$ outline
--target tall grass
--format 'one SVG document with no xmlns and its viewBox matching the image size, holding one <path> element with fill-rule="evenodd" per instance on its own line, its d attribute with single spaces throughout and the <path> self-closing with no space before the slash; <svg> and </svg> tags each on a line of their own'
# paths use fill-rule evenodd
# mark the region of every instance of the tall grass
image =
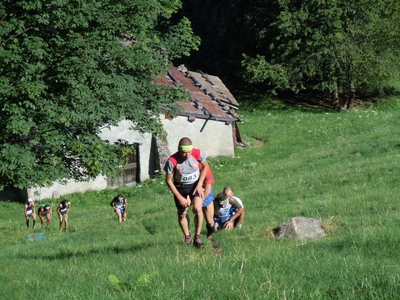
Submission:
<svg viewBox="0 0 400 300">
<path fill-rule="evenodd" d="M 215 233 L 214 242 L 206 241 L 206 248 L 201 250 L 183 245 L 183 238 L 177 223 L 172 197 L 161 175 L 138 186 L 67 196 L 72 203 L 69 234 L 58 231 L 57 215 L 48 229 L 25 229 L 22 204 L 7 202 L 0 203 L 0 265 L 1 299 L 400 299 L 399 253 L 400 221 L 399 205 L 400 107 L 392 104 L 390 108 L 361 110 L 344 113 L 321 112 L 316 113 L 297 110 L 277 111 L 253 110 L 242 113 L 241 133 L 248 146 L 243 149 L 236 149 L 235 158 L 209 158 L 216 180 L 214 188 L 217 193 L 227 185 L 233 186 L 236 195 L 244 201 L 246 213 L 243 229 Z M 319 218 L 323 221 L 327 236 L 321 240 L 296 241 L 271 237 L 270 229 L 295 216 Z M 117 193 L 123 193 L 129 201 L 128 221 L 120 224 L 108 204 Z M 47 240 L 29 242 L 25 236 L 33 232 L 45 232 Z M 56 206 L 57 200 L 48 200 Z"/>
</svg>

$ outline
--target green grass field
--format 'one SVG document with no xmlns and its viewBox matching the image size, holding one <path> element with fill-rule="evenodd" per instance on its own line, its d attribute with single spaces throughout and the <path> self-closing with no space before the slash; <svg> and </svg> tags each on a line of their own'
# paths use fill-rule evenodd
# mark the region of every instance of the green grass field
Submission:
<svg viewBox="0 0 400 300">
<path fill-rule="evenodd" d="M 213 244 L 205 239 L 206 229 L 203 225 L 205 249 L 184 246 L 172 197 L 161 175 L 138 186 L 67 196 L 72 203 L 70 215 L 70 233 L 59 232 L 56 213 L 50 228 L 26 229 L 22 203 L 0 202 L 0 265 L 1 299 L 351 299 L 400 299 L 400 200 L 400 106 L 398 100 L 393 99 L 389 106 L 341 113 L 304 111 L 300 110 L 270 111 L 254 109 L 242 113 L 241 133 L 248 146 L 243 149 L 236 149 L 235 158 L 209 158 L 216 180 L 214 191 L 219 192 L 227 185 L 233 186 L 236 195 L 243 200 L 246 212 L 243 229 L 216 232 Z M 295 216 L 302 216 L 321 219 L 328 235 L 319 240 L 296 241 L 271 237 L 270 229 Z M 129 201 L 128 221 L 119 224 L 108 203 L 118 193 L 123 193 Z M 47 239 L 40 241 L 28 241 L 27 233 L 44 232 Z M 59 202 L 54 199 L 47 201 L 55 206 Z"/>
</svg>

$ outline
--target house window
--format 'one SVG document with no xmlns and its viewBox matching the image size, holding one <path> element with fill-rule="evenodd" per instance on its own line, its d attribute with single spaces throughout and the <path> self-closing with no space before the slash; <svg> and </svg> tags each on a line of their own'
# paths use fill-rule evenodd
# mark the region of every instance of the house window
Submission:
<svg viewBox="0 0 400 300">
<path fill-rule="evenodd" d="M 127 185 L 134 184 L 139 182 L 139 176 L 137 175 L 139 170 L 138 165 L 138 158 L 139 148 L 137 144 L 135 144 L 134 151 L 128 154 L 128 161 L 126 165 L 117 166 L 118 171 L 116 177 L 107 177 L 107 187 L 117 187 L 123 185 Z"/>
</svg>

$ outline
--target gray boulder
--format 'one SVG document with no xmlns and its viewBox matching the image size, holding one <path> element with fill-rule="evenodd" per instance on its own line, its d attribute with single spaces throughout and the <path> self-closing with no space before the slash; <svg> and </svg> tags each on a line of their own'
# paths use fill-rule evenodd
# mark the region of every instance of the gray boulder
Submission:
<svg viewBox="0 0 400 300">
<path fill-rule="evenodd" d="M 286 237 L 300 240 L 311 239 L 317 239 L 326 236 L 325 232 L 322 225 L 322 221 L 316 219 L 299 216 L 300 217 L 294 217 L 274 228 L 273 231 L 275 237 L 279 238 Z"/>
</svg>

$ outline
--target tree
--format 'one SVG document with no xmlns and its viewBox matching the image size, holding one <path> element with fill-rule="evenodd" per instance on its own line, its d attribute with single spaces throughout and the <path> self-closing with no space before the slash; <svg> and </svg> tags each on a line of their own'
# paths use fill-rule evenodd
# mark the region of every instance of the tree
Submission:
<svg viewBox="0 0 400 300">
<path fill-rule="evenodd" d="M 308 1 L 288 0 L 269 1 L 270 6 L 280 13 L 274 15 L 270 15 L 266 26 L 259 27 L 259 45 L 265 45 L 259 48 L 257 54 L 244 55 L 243 65 L 246 69 L 246 78 L 253 83 L 262 83 L 269 86 L 273 90 L 291 90 L 297 92 L 303 90 L 310 90 L 332 94 L 332 103 L 339 108 L 344 104 L 339 102 L 339 94 L 343 95 L 348 98 L 347 108 L 351 108 L 355 91 L 368 92 L 381 89 L 390 79 L 399 75 L 399 49 L 400 45 L 399 30 L 400 5 L 396 1 L 388 0 L 371 1 L 361 0 L 346 1 L 342 0 L 312 0 Z"/>
<path fill-rule="evenodd" d="M 200 36 L 202 40 L 199 51 L 192 54 L 189 58 L 185 60 L 185 64 L 189 65 L 193 68 L 215 74 L 224 79 L 225 82 L 230 82 L 234 87 L 238 83 L 243 82 L 240 75 L 242 67 L 241 66 L 242 54 L 247 51 L 256 47 L 255 43 L 257 42 L 255 33 L 252 29 L 254 25 L 251 21 L 252 16 L 247 12 L 256 13 L 259 0 L 252 0 L 248 1 L 238 0 L 233 1 L 229 0 L 188 0 L 183 2 L 183 14 L 190 18 L 195 34 Z"/>
<path fill-rule="evenodd" d="M 172 22 L 172 16 L 182 7 L 179 0 L 112 0 L 3 0 L 0 4 L 0 106 L 1 110 L 0 131 L 0 189 L 5 186 L 23 187 L 48 185 L 57 180 L 72 178 L 83 180 L 102 174 L 114 174 L 116 165 L 122 164 L 128 150 L 98 139 L 97 133 L 102 126 L 114 125 L 124 118 L 134 121 L 136 131 L 159 133 L 160 129 L 157 116 L 162 112 L 165 105 L 183 97 L 183 93 L 152 84 L 152 79 L 159 74 L 165 73 L 172 59 L 187 55 L 199 46 L 199 38 L 193 34 L 189 21 L 185 18 Z"/>
</svg>

